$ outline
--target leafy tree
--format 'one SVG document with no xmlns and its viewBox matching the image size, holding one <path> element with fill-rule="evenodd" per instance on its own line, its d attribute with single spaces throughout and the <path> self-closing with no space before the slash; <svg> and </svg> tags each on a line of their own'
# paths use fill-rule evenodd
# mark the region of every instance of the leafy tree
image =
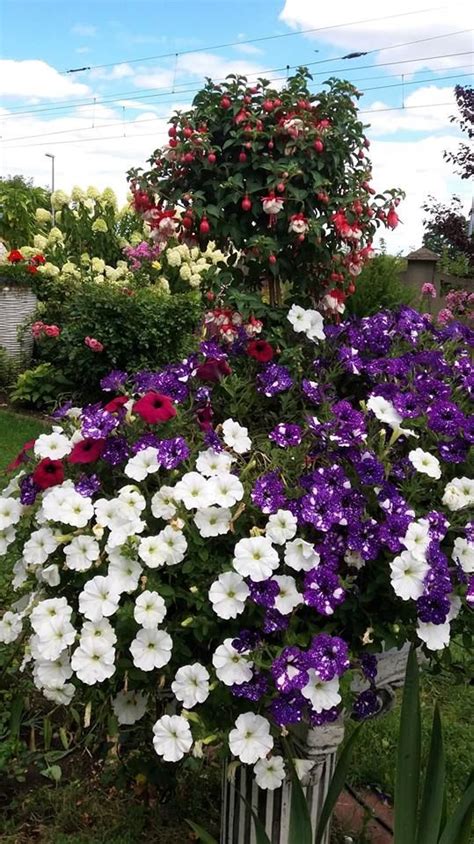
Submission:
<svg viewBox="0 0 474 844">
<path fill-rule="evenodd" d="M 35 217 L 36 210 L 41 207 L 50 207 L 50 192 L 42 187 L 34 186 L 32 180 L 20 175 L 10 176 L 0 179 L 0 238 L 5 241 L 8 247 L 13 249 L 30 242 L 37 228 L 37 223 Z"/>
<path fill-rule="evenodd" d="M 453 197 L 450 204 L 446 205 L 430 196 L 427 201 L 422 207 L 428 216 L 424 219 L 425 233 L 423 239 L 423 244 L 443 256 L 448 271 L 451 263 L 463 263 L 467 275 L 474 274 L 474 238 L 468 234 L 468 220 L 464 212 L 461 200 L 458 196 Z"/>
<path fill-rule="evenodd" d="M 466 134 L 470 143 L 461 143 L 455 153 L 445 151 L 444 158 L 455 165 L 455 172 L 459 173 L 462 179 L 468 179 L 474 176 L 474 148 L 472 142 L 474 138 L 474 88 L 471 86 L 463 86 L 457 85 L 455 88 L 455 96 L 459 111 L 459 115 L 451 117 L 451 122 L 456 123 L 461 130 Z"/>
<path fill-rule="evenodd" d="M 167 227 L 178 209 L 182 215 L 177 224 L 178 237 L 202 243 L 211 237 L 229 256 L 232 284 L 253 290 L 267 287 L 272 305 L 279 302 L 281 283 L 291 283 L 301 296 L 316 300 L 327 287 L 338 287 L 341 295 L 354 290 L 354 278 L 370 253 L 370 243 L 378 226 L 383 223 L 393 228 L 397 223 L 398 190 L 391 190 L 377 196 L 370 184 L 371 166 L 368 154 L 369 144 L 357 112 L 358 91 L 347 82 L 331 78 L 325 90 L 313 95 L 307 85 L 312 76 L 301 67 L 281 91 L 272 88 L 264 78 L 252 85 L 242 76 L 229 75 L 226 82 L 218 86 L 209 79 L 195 98 L 191 110 L 176 113 L 171 122 L 168 145 L 153 152 L 148 172 L 133 168 L 128 174 L 137 207 L 160 235 L 162 225 Z"/>
</svg>

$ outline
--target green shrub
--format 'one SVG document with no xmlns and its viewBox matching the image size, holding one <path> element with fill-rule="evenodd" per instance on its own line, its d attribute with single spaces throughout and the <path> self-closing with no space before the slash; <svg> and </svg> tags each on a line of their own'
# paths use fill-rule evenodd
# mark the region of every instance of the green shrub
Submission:
<svg viewBox="0 0 474 844">
<path fill-rule="evenodd" d="M 413 303 L 413 293 L 408 286 L 401 281 L 399 275 L 404 270 L 404 262 L 401 258 L 385 254 L 381 254 L 371 259 L 366 265 L 356 280 L 356 292 L 347 299 L 347 309 L 349 313 L 358 317 L 369 316 L 384 308 L 395 308 L 401 305 L 408 305 Z"/>
<path fill-rule="evenodd" d="M 13 382 L 15 378 L 15 364 L 9 356 L 5 348 L 0 345 L 0 390 L 6 390 Z"/>
<path fill-rule="evenodd" d="M 31 405 L 40 408 L 53 407 L 72 392 L 72 383 L 60 370 L 55 368 L 52 363 L 45 362 L 20 374 L 10 397 L 13 402 Z"/>
<path fill-rule="evenodd" d="M 145 288 L 132 291 L 112 285 L 86 282 L 66 301 L 62 318 L 57 321 L 61 331 L 59 339 L 45 338 L 38 345 L 38 357 L 49 364 L 74 384 L 74 396 L 91 400 L 99 394 L 99 380 L 112 369 L 124 369 L 131 372 L 142 369 L 157 368 L 181 357 L 191 350 L 202 310 L 200 295 L 193 292 L 171 296 L 160 294 L 155 288 Z M 103 351 L 94 351 L 85 344 L 86 337 L 97 339 L 103 346 Z"/>
</svg>

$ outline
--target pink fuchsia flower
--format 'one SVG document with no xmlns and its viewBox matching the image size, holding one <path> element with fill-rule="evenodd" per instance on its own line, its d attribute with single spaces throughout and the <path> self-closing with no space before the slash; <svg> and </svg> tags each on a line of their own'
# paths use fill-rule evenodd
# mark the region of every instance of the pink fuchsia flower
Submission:
<svg viewBox="0 0 474 844">
<path fill-rule="evenodd" d="M 436 298 L 437 292 L 436 294 L 436 289 L 432 283 L 424 283 L 421 287 L 421 294 L 424 296 L 429 296 L 433 298 Z"/>
<path fill-rule="evenodd" d="M 444 308 L 438 313 L 437 320 L 439 324 L 444 325 L 453 320 L 454 316 L 451 310 L 447 308 Z"/>
<path fill-rule="evenodd" d="M 100 341 L 95 338 L 88 336 L 86 336 L 84 340 L 85 345 L 89 347 L 92 351 L 97 352 L 102 352 L 104 349 L 104 345 Z"/>
</svg>

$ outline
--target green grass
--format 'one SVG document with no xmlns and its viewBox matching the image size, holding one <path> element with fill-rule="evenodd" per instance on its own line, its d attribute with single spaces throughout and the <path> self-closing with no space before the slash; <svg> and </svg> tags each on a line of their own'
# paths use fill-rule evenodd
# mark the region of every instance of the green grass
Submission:
<svg viewBox="0 0 474 844">
<path fill-rule="evenodd" d="M 43 431 L 46 423 L 39 418 L 22 415 L 6 410 L 0 410 L 0 482 L 3 473 L 6 467 L 9 463 L 19 452 L 23 444 L 29 440 L 34 438 Z"/>
</svg>

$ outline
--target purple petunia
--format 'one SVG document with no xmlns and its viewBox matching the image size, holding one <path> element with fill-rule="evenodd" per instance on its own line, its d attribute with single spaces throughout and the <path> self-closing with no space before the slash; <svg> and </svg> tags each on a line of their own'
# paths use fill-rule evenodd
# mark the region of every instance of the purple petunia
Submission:
<svg viewBox="0 0 474 844">
<path fill-rule="evenodd" d="M 97 439 L 101 439 L 108 436 L 119 424 L 119 420 L 112 414 L 102 408 L 100 404 L 95 404 L 84 407 L 81 414 L 81 431 L 84 438 Z"/>
<path fill-rule="evenodd" d="M 323 681 L 328 681 L 336 677 L 340 677 L 348 669 L 350 665 L 348 653 L 348 647 L 345 641 L 339 637 L 323 633 L 313 638 L 309 651 L 307 653 L 307 660 L 310 666 L 315 669 Z"/>
<path fill-rule="evenodd" d="M 119 370 L 113 370 L 101 379 L 100 384 L 101 387 L 104 392 L 119 391 L 125 384 L 129 376 L 127 372 Z"/>
<path fill-rule="evenodd" d="M 284 508 L 286 500 L 284 485 L 278 473 L 274 471 L 261 476 L 256 482 L 251 493 L 252 502 L 265 514 L 271 514 L 276 513 L 278 509 Z"/>
<path fill-rule="evenodd" d="M 268 435 L 270 439 L 282 448 L 297 446 L 302 442 L 302 427 L 296 424 L 284 423 L 280 423 Z"/>
<path fill-rule="evenodd" d="M 293 385 L 293 381 L 289 371 L 286 367 L 280 365 L 275 363 L 269 363 L 264 368 L 257 376 L 257 391 L 268 397 L 272 397 L 289 389 Z"/>
<path fill-rule="evenodd" d="M 306 573 L 304 584 L 305 587 L 303 597 L 306 604 L 312 607 L 320 614 L 326 616 L 332 615 L 337 607 L 345 600 L 346 594 L 340 583 L 339 577 L 325 567 L 321 566 Z"/>
</svg>

